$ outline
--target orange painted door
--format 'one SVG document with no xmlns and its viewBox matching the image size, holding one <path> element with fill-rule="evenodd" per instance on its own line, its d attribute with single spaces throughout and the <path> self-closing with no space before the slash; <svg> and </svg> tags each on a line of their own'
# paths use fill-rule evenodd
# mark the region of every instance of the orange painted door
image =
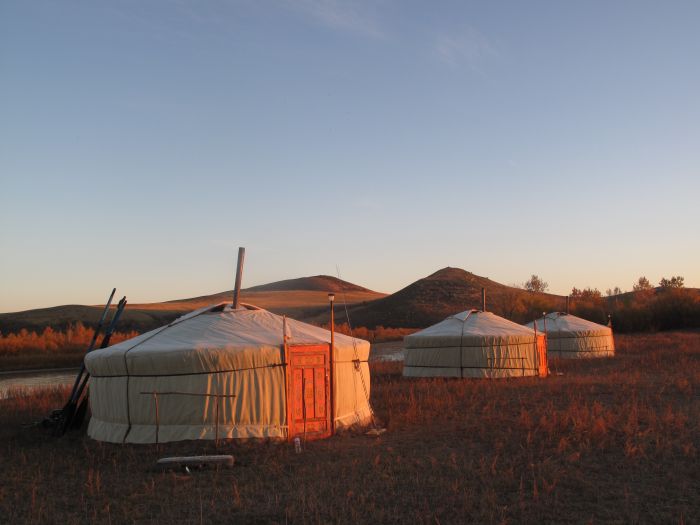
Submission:
<svg viewBox="0 0 700 525">
<path fill-rule="evenodd" d="M 544 334 L 538 334 L 537 337 L 538 367 L 538 375 L 541 377 L 547 377 L 548 373 L 547 350 L 546 342 L 546 338 Z"/>
<path fill-rule="evenodd" d="M 287 348 L 288 353 L 287 382 L 287 416 L 290 440 L 297 436 L 307 440 L 324 438 L 331 435 L 330 376 L 330 354 L 328 345 L 316 345 L 312 346 L 291 346 Z"/>
</svg>

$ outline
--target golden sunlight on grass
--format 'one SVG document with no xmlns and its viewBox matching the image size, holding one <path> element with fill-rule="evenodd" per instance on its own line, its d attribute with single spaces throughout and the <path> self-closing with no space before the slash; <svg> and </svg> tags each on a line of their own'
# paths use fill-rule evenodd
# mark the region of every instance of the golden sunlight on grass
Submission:
<svg viewBox="0 0 700 525">
<path fill-rule="evenodd" d="M 65 398 L 65 391 L 54 390 L 0 401 L 0 455 L 3 465 L 3 480 L 0 484 L 0 512 L 8 522 L 105 522 L 156 521 L 160 523 L 307 522 L 526 523 L 600 521 L 690 523 L 700 520 L 700 476 L 697 465 L 700 436 L 700 334 L 692 333 L 618 336 L 618 355 L 612 359 L 552 362 L 552 369 L 562 374 L 546 378 L 493 381 L 402 378 L 400 363 L 372 362 L 372 403 L 388 432 L 377 440 L 349 432 L 324 441 L 309 443 L 298 456 L 291 445 L 254 442 L 225 444 L 219 452 L 233 453 L 238 464 L 231 470 L 196 471 L 192 476 L 155 472 L 151 468 L 158 456 L 214 452 L 212 443 L 189 442 L 160 446 L 124 446 L 99 443 L 77 434 L 58 439 L 19 425 L 44 415 Z"/>
</svg>

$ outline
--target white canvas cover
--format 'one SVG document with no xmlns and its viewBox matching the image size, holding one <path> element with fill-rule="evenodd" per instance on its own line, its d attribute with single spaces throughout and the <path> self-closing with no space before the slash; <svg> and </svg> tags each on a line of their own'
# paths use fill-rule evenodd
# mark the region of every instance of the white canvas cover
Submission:
<svg viewBox="0 0 700 525">
<path fill-rule="evenodd" d="M 459 377 L 498 378 L 532 376 L 538 375 L 538 360 L 535 334 L 533 329 L 529 329 L 489 312 L 470 310 L 452 316 L 430 327 L 404 338 L 405 355 L 403 375 L 414 377 Z"/>
<path fill-rule="evenodd" d="M 573 315 L 562 312 L 552 312 L 526 325 L 531 328 L 537 323 L 537 330 L 542 332 L 546 330 L 548 355 L 554 357 L 569 358 L 614 357 L 615 351 L 613 333 L 610 327 L 589 321 Z"/>
<path fill-rule="evenodd" d="M 218 438 L 287 438 L 285 359 L 283 348 L 283 318 L 266 310 L 241 308 L 235 310 L 220 305 L 201 309 L 180 318 L 165 326 L 86 356 L 85 363 L 91 375 L 90 399 L 92 415 L 87 433 L 94 439 L 111 442 L 152 443 L 156 438 L 154 396 L 142 392 L 175 392 L 236 395 L 220 400 Z M 333 356 L 334 373 L 332 386 L 335 400 L 332 416 L 338 428 L 366 422 L 371 413 L 360 374 L 369 390 L 369 342 L 336 333 Z M 158 395 L 158 442 L 192 439 L 215 439 L 215 398 L 180 395 Z M 291 319 L 286 319 L 287 345 L 329 344 L 330 331 Z"/>
</svg>

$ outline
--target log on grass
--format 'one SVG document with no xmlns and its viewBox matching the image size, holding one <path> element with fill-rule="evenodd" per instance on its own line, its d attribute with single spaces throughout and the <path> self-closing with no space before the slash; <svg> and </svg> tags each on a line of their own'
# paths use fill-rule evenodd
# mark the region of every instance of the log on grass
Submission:
<svg viewBox="0 0 700 525">
<path fill-rule="evenodd" d="M 170 457 L 162 458 L 157 461 L 157 465 L 164 469 L 181 468 L 185 467 L 202 468 L 209 466 L 220 466 L 228 468 L 232 468 L 234 464 L 234 457 L 231 455 L 211 455 L 209 456 L 196 456 Z"/>
</svg>

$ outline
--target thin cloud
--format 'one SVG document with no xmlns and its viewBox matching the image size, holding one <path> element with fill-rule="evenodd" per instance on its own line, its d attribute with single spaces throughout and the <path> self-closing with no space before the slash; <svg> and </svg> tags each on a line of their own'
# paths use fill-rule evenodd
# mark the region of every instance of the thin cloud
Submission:
<svg viewBox="0 0 700 525">
<path fill-rule="evenodd" d="M 370 12 L 366 6 L 355 1 L 327 0 L 286 0 L 286 5 L 298 12 L 310 18 L 318 24 L 332 29 L 346 31 L 374 37 L 382 37 L 384 34 L 374 13 Z"/>
<path fill-rule="evenodd" d="M 481 64 L 487 60 L 498 55 L 497 51 L 493 44 L 483 35 L 475 29 L 470 26 L 461 31 L 456 33 L 438 35 L 435 40 L 435 53 L 440 61 L 454 68 L 466 67 L 475 71 L 480 71 Z"/>
</svg>

